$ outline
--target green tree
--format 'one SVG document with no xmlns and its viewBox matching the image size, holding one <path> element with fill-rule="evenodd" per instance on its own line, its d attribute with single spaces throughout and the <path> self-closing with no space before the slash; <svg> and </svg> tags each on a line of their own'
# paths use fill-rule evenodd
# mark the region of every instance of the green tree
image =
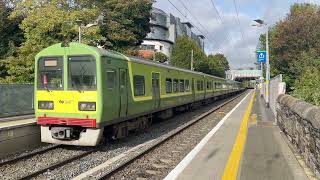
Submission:
<svg viewBox="0 0 320 180">
<path fill-rule="evenodd" d="M 305 72 L 302 73 L 301 77 L 297 80 L 295 82 L 295 88 L 293 92 L 293 95 L 297 97 L 315 105 L 320 106 L 320 72 L 319 68 L 312 67 L 308 67 Z"/>
<path fill-rule="evenodd" d="M 21 29 L 20 30 L 19 25 L 21 22 L 22 18 L 20 17 L 9 19 L 9 16 L 13 9 L 15 1 L 10 2 L 8 1 L 0 0 L 0 77 L 4 77 L 8 75 L 7 70 L 5 66 L 2 62 L 1 59 L 5 59 L 8 56 L 13 55 L 16 51 L 16 47 L 20 46 L 23 40 L 23 35 Z"/>
<path fill-rule="evenodd" d="M 320 55 L 320 15 L 319 6 L 315 5 L 307 4 L 294 4 L 291 8 L 290 12 L 285 19 L 277 23 L 274 27 L 270 28 L 269 33 L 270 54 L 271 76 L 279 74 L 285 74 L 284 78 L 287 84 L 288 91 L 294 90 L 295 80 L 300 78 L 305 69 L 308 69 L 307 64 L 303 62 L 306 58 L 304 56 L 309 55 L 316 57 Z M 260 36 L 260 45 L 264 47 L 265 36 Z"/>
<path fill-rule="evenodd" d="M 150 31 L 150 25 L 149 23 L 151 14 L 150 13 L 152 6 L 153 0 L 130 0 L 132 1 L 124 0 L 107 0 L 105 1 L 97 1 L 98 3 L 101 2 L 101 5 L 97 6 L 104 17 L 104 24 L 101 28 L 101 33 L 105 38 L 105 40 L 101 41 L 100 44 L 107 48 L 120 51 L 123 51 L 127 49 L 141 44 L 142 41 Z"/>
<path fill-rule="evenodd" d="M 159 62 L 163 63 L 167 61 L 168 61 L 168 57 L 164 54 L 160 52 L 156 52 L 154 55 L 153 57 L 153 55 L 149 57 L 146 58 L 149 60 L 154 61 L 154 59 Z"/>
<path fill-rule="evenodd" d="M 11 20 L 22 16 L 22 20 L 19 26 L 22 31 L 24 36 L 24 40 L 21 46 L 17 49 L 15 53 L 3 60 L 0 64 L 5 67 L 8 74 L 4 79 L 0 77 L 0 81 L 11 82 L 30 82 L 33 80 L 34 64 L 34 56 L 42 49 L 59 42 L 69 42 L 77 40 L 77 34 L 78 27 L 75 22 L 78 19 L 82 20 L 84 25 L 90 23 L 95 22 L 98 18 L 102 19 L 97 26 L 85 29 L 83 29 L 83 35 L 82 42 L 91 45 L 101 45 L 107 48 L 124 52 L 135 52 L 134 47 L 139 44 L 149 31 L 149 20 L 152 4 L 152 0 L 134 0 L 130 1 L 122 0 L 108 0 L 104 1 L 92 0 L 87 1 L 83 0 L 72 1 L 68 0 L 41 0 L 39 1 L 29 0 L 19 1 L 15 4 L 14 10 L 10 16 Z"/>
<path fill-rule="evenodd" d="M 191 53 L 193 49 L 194 55 L 194 66 L 195 70 L 202 70 L 207 59 L 205 58 L 207 58 L 204 52 L 198 46 L 195 41 L 194 41 L 188 37 L 184 36 L 177 38 L 177 40 L 175 46 L 174 46 L 171 58 L 171 64 L 175 66 L 187 69 L 191 69 Z"/>
<path fill-rule="evenodd" d="M 209 67 L 211 70 L 210 74 L 211 74 L 215 76 L 222 77 L 224 78 L 225 76 L 225 71 L 229 70 L 229 64 L 228 62 L 224 55 L 220 54 L 215 54 L 217 55 L 209 55 L 208 57 L 208 61 Z M 227 62 L 225 62 L 226 60 Z"/>
</svg>

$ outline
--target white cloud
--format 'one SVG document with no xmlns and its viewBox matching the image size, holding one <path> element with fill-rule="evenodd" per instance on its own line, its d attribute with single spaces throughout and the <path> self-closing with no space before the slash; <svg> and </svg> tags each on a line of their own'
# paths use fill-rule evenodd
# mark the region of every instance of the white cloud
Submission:
<svg viewBox="0 0 320 180">
<path fill-rule="evenodd" d="M 246 67 L 250 66 L 253 67 L 256 59 L 254 52 L 258 43 L 259 35 L 266 32 L 265 28 L 252 27 L 253 20 L 257 18 L 262 18 L 271 25 L 284 18 L 289 11 L 290 5 L 296 2 L 310 2 L 319 4 L 320 0 L 291 0 L 287 1 L 283 0 L 271 0 L 267 1 L 259 0 L 236 0 L 238 6 L 240 26 L 239 25 L 236 18 L 236 13 L 233 4 L 233 0 L 223 1 L 214 0 L 223 20 L 222 24 L 219 20 L 209 0 L 199 0 L 195 1 L 189 0 L 182 0 L 187 6 L 192 13 L 200 22 L 205 27 L 205 31 L 190 14 L 189 16 L 187 9 L 186 11 L 179 0 L 171 0 L 182 12 L 184 14 L 188 14 L 188 18 L 201 29 L 207 37 L 206 44 L 206 53 L 222 53 L 226 55 L 232 67 L 233 68 Z M 167 12 L 179 17 L 183 20 L 184 19 L 180 13 L 166 0 L 158 0 L 155 6 L 162 9 Z M 244 35 L 242 39 L 241 30 Z"/>
</svg>

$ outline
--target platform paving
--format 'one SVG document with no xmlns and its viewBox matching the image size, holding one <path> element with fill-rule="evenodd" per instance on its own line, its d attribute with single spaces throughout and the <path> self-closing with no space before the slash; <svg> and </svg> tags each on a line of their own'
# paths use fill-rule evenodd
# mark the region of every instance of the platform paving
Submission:
<svg viewBox="0 0 320 180">
<path fill-rule="evenodd" d="M 184 180 L 201 179 L 207 180 L 226 179 L 257 180 L 284 180 L 288 179 L 292 180 L 296 179 L 303 180 L 308 179 L 303 168 L 300 166 L 293 153 L 288 146 L 283 136 L 281 136 L 280 130 L 274 123 L 274 118 L 271 112 L 265 106 L 259 92 L 254 93 L 256 98 L 252 99 L 251 110 L 247 114 L 248 126 L 244 126 L 244 118 L 251 100 L 254 90 L 249 94 L 224 122 L 222 126 L 218 130 L 195 155 L 188 154 L 185 158 L 167 177 L 167 180 L 171 178 Z M 240 126 L 248 128 L 246 132 L 239 132 Z M 227 172 L 236 172 L 234 177 Z M 241 134 L 245 133 L 246 137 L 241 139 Z M 244 144 L 239 146 L 239 138 Z M 237 154 L 240 157 L 237 164 Z M 241 151 L 240 146 L 243 147 Z M 231 161 L 231 168 L 229 167 Z"/>
</svg>

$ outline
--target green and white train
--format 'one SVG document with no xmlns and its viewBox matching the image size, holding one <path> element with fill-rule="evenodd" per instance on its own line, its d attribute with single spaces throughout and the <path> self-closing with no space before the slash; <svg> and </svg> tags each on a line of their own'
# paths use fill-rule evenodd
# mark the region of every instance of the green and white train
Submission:
<svg viewBox="0 0 320 180">
<path fill-rule="evenodd" d="M 78 43 L 71 43 L 66 46 L 58 44 L 49 47 L 41 51 L 35 58 L 35 94 L 37 123 L 41 126 L 41 138 L 42 142 L 83 146 L 96 146 L 104 135 L 120 138 L 128 135 L 131 130 L 143 129 L 149 126 L 153 117 L 167 118 L 173 115 L 174 111 L 187 109 L 197 104 L 206 102 L 237 93 L 243 90 L 242 84 L 237 82 L 227 80 L 202 73 L 179 68 L 155 62 L 134 57 L 129 57 L 116 52 L 101 49 Z"/>
</svg>

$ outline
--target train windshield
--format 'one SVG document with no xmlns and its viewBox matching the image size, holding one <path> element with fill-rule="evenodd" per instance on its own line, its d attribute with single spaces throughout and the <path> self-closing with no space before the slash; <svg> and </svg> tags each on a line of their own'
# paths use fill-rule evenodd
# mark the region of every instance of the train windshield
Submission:
<svg viewBox="0 0 320 180">
<path fill-rule="evenodd" d="M 57 90 L 62 90 L 63 88 L 63 57 L 43 57 L 45 58 L 40 58 L 38 62 L 38 79 L 37 83 L 38 89 Z"/>
<path fill-rule="evenodd" d="M 68 76 L 69 86 L 68 84 L 69 89 L 74 90 L 96 90 L 96 81 L 97 83 L 96 76 L 96 63 L 94 57 L 90 56 L 73 56 L 68 58 L 68 67 L 69 71 Z"/>
</svg>

